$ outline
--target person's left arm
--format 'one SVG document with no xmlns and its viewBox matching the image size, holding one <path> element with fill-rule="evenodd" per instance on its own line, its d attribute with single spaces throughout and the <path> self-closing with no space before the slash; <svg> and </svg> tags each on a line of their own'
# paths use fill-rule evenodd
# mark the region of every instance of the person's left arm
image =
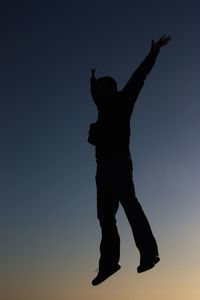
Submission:
<svg viewBox="0 0 200 300">
<path fill-rule="evenodd" d="M 130 96 L 133 102 L 132 104 L 134 104 L 136 100 L 138 95 L 142 88 L 144 84 L 145 79 L 152 69 L 155 63 L 155 62 L 160 50 L 160 48 L 167 44 L 171 40 L 170 36 L 163 35 L 156 43 L 152 40 L 151 48 L 148 54 L 144 60 L 139 66 L 133 74 L 125 86 L 122 91 L 123 92 Z"/>
</svg>

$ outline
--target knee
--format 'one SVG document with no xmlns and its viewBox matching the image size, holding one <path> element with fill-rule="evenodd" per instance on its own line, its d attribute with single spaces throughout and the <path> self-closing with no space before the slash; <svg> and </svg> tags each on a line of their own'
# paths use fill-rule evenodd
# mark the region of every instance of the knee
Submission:
<svg viewBox="0 0 200 300">
<path fill-rule="evenodd" d="M 141 205 L 136 197 L 132 197 L 131 199 L 129 198 L 124 199 L 121 203 L 127 215 L 130 215 L 134 213 L 140 212 L 142 210 L 142 206 Z"/>
<path fill-rule="evenodd" d="M 111 229 L 116 228 L 116 221 L 115 217 L 111 217 L 105 216 L 98 214 L 98 218 L 100 225 L 100 226 L 102 229 L 102 230 L 106 229 L 104 230 L 113 230 Z"/>
</svg>

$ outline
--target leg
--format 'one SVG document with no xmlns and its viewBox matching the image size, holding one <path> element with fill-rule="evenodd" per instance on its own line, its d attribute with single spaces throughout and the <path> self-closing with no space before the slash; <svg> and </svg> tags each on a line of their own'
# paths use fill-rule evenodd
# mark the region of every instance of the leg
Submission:
<svg viewBox="0 0 200 300">
<path fill-rule="evenodd" d="M 138 268 L 138 272 L 141 272 L 151 268 L 159 261 L 158 254 L 158 249 L 156 241 L 151 230 L 151 228 L 139 202 L 138 201 L 135 194 L 135 190 L 132 178 L 132 166 L 131 162 L 123 165 L 119 171 L 119 174 L 121 174 L 118 179 L 118 184 L 116 181 L 116 186 L 120 188 L 117 189 L 117 194 L 123 207 L 128 220 L 131 227 L 136 245 L 140 253 L 141 257 L 141 264 Z"/>
<path fill-rule="evenodd" d="M 141 256 L 146 256 L 151 255 L 153 254 L 158 255 L 158 250 L 156 241 L 151 230 L 151 228 L 147 219 L 138 200 L 135 195 L 135 192 L 133 183 L 131 179 L 128 185 L 127 186 L 128 190 L 124 192 L 124 197 L 122 198 L 121 203 L 124 209 L 125 213 L 127 217 L 132 230 L 136 245 L 140 252 Z"/>
<path fill-rule="evenodd" d="M 102 234 L 102 237 L 100 245 L 100 255 L 99 266 L 103 266 L 114 265 L 118 264 L 120 255 L 120 240 L 116 224 L 115 216 L 118 209 L 119 203 L 114 197 L 111 192 L 108 185 L 106 184 L 105 177 L 96 175 L 97 195 L 97 216 L 99 220 Z"/>
<path fill-rule="evenodd" d="M 93 279 L 92 283 L 94 286 L 101 283 L 120 269 L 119 263 L 120 251 L 120 240 L 116 224 L 115 216 L 119 205 L 118 201 L 113 197 L 112 193 L 110 193 L 109 187 L 106 183 L 105 177 L 97 176 L 96 175 L 97 191 L 97 214 L 100 224 L 102 233 L 102 237 L 100 245 L 100 249 L 99 270 L 97 276 Z"/>
</svg>

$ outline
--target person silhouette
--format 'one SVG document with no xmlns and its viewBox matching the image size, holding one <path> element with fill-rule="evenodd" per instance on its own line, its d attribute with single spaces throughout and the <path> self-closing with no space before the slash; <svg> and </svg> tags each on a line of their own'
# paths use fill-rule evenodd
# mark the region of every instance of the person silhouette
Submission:
<svg viewBox="0 0 200 300">
<path fill-rule="evenodd" d="M 96 178 L 97 196 L 97 217 L 100 224 L 102 236 L 100 246 L 100 255 L 98 273 L 96 277 L 92 280 L 92 285 L 96 286 L 112 275 L 122 267 L 119 265 L 120 253 L 120 239 L 117 228 L 115 216 L 120 203 L 121 203 L 131 227 L 136 246 L 140 254 L 140 263 L 137 269 L 138 274 L 154 267 L 160 260 L 156 241 L 148 221 L 136 196 L 132 175 L 133 168 L 129 146 L 130 142 L 130 121 L 134 106 L 146 78 L 153 67 L 161 47 L 165 46 L 171 39 L 169 35 L 164 35 L 156 42 L 152 41 L 149 53 L 133 74 L 123 89 L 118 91 L 117 84 L 114 78 L 107 76 L 96 79 L 96 69 L 91 69 L 90 92 L 98 111 L 98 119 L 95 123 L 91 123 L 89 131 L 88 142 L 95 146 L 95 152 L 97 167 Z"/>
</svg>

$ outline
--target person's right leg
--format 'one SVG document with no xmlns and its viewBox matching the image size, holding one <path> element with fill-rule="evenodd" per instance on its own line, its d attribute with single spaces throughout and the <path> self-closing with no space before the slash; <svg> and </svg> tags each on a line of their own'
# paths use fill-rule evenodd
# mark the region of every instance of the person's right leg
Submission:
<svg viewBox="0 0 200 300">
<path fill-rule="evenodd" d="M 120 253 L 120 240 L 116 224 L 115 216 L 118 209 L 119 203 L 116 198 L 114 198 L 104 177 L 96 175 L 97 193 L 97 216 L 100 223 L 102 236 L 100 246 L 99 272 L 92 282 L 93 285 L 97 285 L 99 284 L 120 269 L 119 263 Z"/>
<path fill-rule="evenodd" d="M 100 256 L 99 265 L 107 265 L 116 264 L 119 262 L 120 250 L 120 239 L 117 228 L 115 216 L 119 206 L 119 202 L 117 200 L 112 194 L 109 189 L 109 187 L 105 184 L 104 179 L 99 176 L 96 176 L 97 192 L 97 215 L 100 225 L 101 229 L 102 237 L 100 245 Z"/>
</svg>

